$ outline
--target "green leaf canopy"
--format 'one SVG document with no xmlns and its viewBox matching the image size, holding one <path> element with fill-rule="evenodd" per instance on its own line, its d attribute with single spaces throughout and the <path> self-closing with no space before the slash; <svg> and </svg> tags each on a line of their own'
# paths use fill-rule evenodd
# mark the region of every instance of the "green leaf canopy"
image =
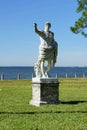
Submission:
<svg viewBox="0 0 87 130">
<path fill-rule="evenodd" d="M 76 34 L 80 33 L 86 37 L 87 37 L 87 32 L 85 30 L 87 27 L 87 0 L 77 0 L 78 2 L 77 12 L 80 13 L 81 13 L 81 17 L 76 21 L 74 27 L 72 27 L 70 28 L 72 32 Z"/>
</svg>

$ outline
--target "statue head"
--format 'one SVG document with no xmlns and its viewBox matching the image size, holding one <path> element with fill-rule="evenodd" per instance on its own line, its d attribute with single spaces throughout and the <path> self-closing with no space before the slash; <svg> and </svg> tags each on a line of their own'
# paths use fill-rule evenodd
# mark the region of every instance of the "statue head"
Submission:
<svg viewBox="0 0 87 130">
<path fill-rule="evenodd" d="M 45 31 L 49 31 L 49 30 L 51 27 L 51 23 L 50 22 L 46 22 L 45 25 Z"/>
</svg>

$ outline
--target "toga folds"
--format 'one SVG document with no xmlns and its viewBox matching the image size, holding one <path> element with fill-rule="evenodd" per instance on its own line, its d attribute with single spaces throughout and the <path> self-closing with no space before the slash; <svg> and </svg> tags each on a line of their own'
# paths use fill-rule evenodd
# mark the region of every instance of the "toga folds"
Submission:
<svg viewBox="0 0 87 130">
<path fill-rule="evenodd" d="M 47 33 L 43 31 L 43 35 L 40 36 L 40 39 L 41 43 L 39 47 L 39 55 L 38 60 L 53 60 L 54 65 L 56 62 L 57 55 L 58 51 L 57 53 L 58 50 L 57 47 L 58 49 L 58 45 L 57 42 L 54 40 L 53 35 L 55 35 L 51 32 L 50 31 Z"/>
</svg>

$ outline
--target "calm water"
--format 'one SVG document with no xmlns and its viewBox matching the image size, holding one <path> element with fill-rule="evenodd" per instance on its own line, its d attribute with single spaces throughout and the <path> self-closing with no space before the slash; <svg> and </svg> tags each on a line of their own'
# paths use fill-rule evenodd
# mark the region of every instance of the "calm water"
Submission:
<svg viewBox="0 0 87 130">
<path fill-rule="evenodd" d="M 4 79 L 8 80 L 11 79 L 17 79 L 18 73 L 20 73 L 20 78 L 23 79 L 31 79 L 32 77 L 32 72 L 34 75 L 34 71 L 33 67 L 0 67 L 0 77 L 3 73 L 4 75 Z M 49 73 L 51 76 L 55 77 L 57 73 L 58 75 L 58 77 L 66 77 L 67 74 L 67 77 L 75 77 L 75 75 L 78 77 L 83 77 L 83 74 L 86 78 L 87 76 L 87 67 L 56 67 L 52 69 Z"/>
</svg>

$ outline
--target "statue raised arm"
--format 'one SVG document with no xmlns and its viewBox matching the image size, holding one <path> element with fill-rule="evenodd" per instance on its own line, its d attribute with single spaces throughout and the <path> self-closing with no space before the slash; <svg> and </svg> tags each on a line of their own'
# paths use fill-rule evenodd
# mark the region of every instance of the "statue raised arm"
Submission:
<svg viewBox="0 0 87 130">
<path fill-rule="evenodd" d="M 34 23 L 34 30 L 38 35 L 42 37 L 43 36 L 43 32 L 39 30 L 38 31 L 37 25 L 38 24 Z"/>
</svg>

